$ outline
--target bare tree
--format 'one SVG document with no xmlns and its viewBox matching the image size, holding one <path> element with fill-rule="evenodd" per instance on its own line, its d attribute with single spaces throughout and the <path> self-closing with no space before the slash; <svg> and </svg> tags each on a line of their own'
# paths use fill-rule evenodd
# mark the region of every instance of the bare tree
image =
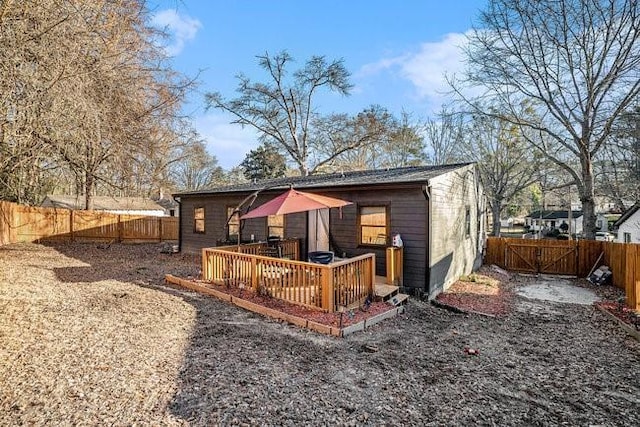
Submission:
<svg viewBox="0 0 640 427">
<path fill-rule="evenodd" d="M 539 165 L 533 155 L 518 127 L 506 121 L 494 117 L 481 115 L 474 115 L 471 121 L 466 124 L 465 138 L 459 141 L 457 146 L 458 156 L 467 160 L 477 162 L 480 178 L 492 212 L 493 222 L 492 235 L 499 236 L 501 215 L 509 204 L 515 201 L 522 191 L 536 181 L 535 171 Z"/>
<path fill-rule="evenodd" d="M 594 163 L 598 181 L 597 191 L 600 196 L 614 202 L 616 209 L 623 213 L 634 201 L 640 200 L 640 107 L 636 107 L 621 115 L 609 142 L 604 148 Z"/>
<path fill-rule="evenodd" d="M 424 131 L 427 148 L 429 152 L 428 160 L 430 164 L 439 165 L 450 163 L 456 160 L 457 145 L 461 143 L 463 139 L 464 133 L 463 115 L 455 113 L 443 106 L 436 119 L 432 118 L 427 119 L 424 125 Z"/>
<path fill-rule="evenodd" d="M 53 176 L 72 177 L 77 181 L 75 187 L 85 195 L 85 207 L 90 208 L 98 183 L 114 186 L 114 168 L 125 163 L 122 158 L 148 144 L 160 129 L 171 129 L 189 82 L 178 77 L 165 63 L 165 52 L 156 44 L 157 32 L 148 26 L 146 3 L 142 0 L 25 0 L 19 2 L 7 1 L 0 3 L 0 68 L 0 102 L 0 151 L 11 152 L 17 166 L 24 167 L 24 178 L 15 189 L 5 186 L 5 192 L 12 193 L 14 199 L 27 198 L 15 193 L 20 188 L 29 188 L 32 203 L 45 188 L 25 185 L 24 181 L 45 182 Z M 67 172 L 54 174 L 50 171 L 61 169 Z"/>
<path fill-rule="evenodd" d="M 344 114 L 336 114 L 321 118 L 315 122 L 313 138 L 310 147 L 310 159 L 313 166 L 313 171 L 321 170 L 325 172 L 369 169 L 381 167 L 389 167 L 400 166 L 399 162 L 413 160 L 412 155 L 421 151 L 420 138 L 411 140 L 409 134 L 411 130 L 407 121 L 407 128 L 403 128 L 396 118 L 384 108 L 378 105 L 373 105 L 355 116 Z M 416 150 L 415 144 L 420 145 Z"/>
<path fill-rule="evenodd" d="M 205 96 L 208 107 L 218 108 L 231 114 L 236 118 L 232 122 L 245 126 L 251 126 L 260 132 L 262 141 L 275 143 L 287 153 L 298 168 L 301 174 L 305 176 L 313 172 L 309 164 L 311 129 L 317 114 L 314 103 L 315 97 L 320 90 L 325 88 L 347 96 L 352 86 L 349 82 L 349 73 L 344 66 L 342 59 L 329 62 L 322 56 L 315 56 L 306 62 L 305 66 L 293 73 L 291 80 L 287 79 L 287 68 L 294 59 L 286 52 L 282 52 L 272 57 L 267 53 L 258 57 L 258 63 L 268 74 L 269 83 L 255 83 L 243 75 L 239 75 L 238 98 L 227 100 L 219 93 L 210 93 Z"/>
<path fill-rule="evenodd" d="M 403 110 L 401 116 L 395 127 L 391 132 L 388 143 L 381 147 L 384 159 L 380 167 L 394 167 L 417 166 L 426 164 L 428 160 L 424 138 L 422 134 L 424 127 L 413 119 L 411 114 Z"/>
<path fill-rule="evenodd" d="M 486 10 L 481 15 L 479 28 L 470 36 L 467 54 L 469 69 L 463 81 L 453 84 L 459 94 L 463 93 L 463 83 L 486 90 L 479 98 L 492 98 L 495 105 L 501 105 L 506 114 L 487 112 L 521 127 L 524 135 L 531 135 L 531 129 L 540 135 L 528 139 L 530 144 L 567 172 L 576 183 L 583 207 L 585 233 L 587 238 L 594 238 L 596 229 L 594 159 L 608 142 L 615 122 L 637 97 L 640 91 L 640 3 L 635 0 L 490 0 Z M 530 102 L 535 114 L 522 114 L 520 107 L 523 101 Z M 549 150 L 550 139 L 555 143 Z"/>
<path fill-rule="evenodd" d="M 200 141 L 193 141 L 188 146 L 183 148 L 182 160 L 172 165 L 172 177 L 175 184 L 179 190 L 199 190 L 211 187 L 224 182 L 224 173 L 216 158 L 208 153 L 204 144 Z"/>
</svg>

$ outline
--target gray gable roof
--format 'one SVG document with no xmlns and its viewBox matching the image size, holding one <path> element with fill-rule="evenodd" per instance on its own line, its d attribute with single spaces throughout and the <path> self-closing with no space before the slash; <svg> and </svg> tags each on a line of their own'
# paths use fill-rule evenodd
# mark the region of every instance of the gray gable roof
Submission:
<svg viewBox="0 0 640 427">
<path fill-rule="evenodd" d="M 637 211 L 640 209 L 640 202 L 636 202 L 633 206 L 623 213 L 621 217 L 613 224 L 614 227 L 618 227 L 622 224 L 628 219 Z"/>
<path fill-rule="evenodd" d="M 365 185 L 414 183 L 425 182 L 432 178 L 469 165 L 473 163 L 461 163 L 457 164 L 434 166 L 417 166 L 387 169 L 356 171 L 338 173 L 288 177 L 264 180 L 254 183 L 248 183 L 219 187 L 205 190 L 181 192 L 172 195 L 176 197 L 191 195 L 204 195 L 208 194 L 246 192 L 255 191 L 267 188 L 272 189 L 286 189 L 292 186 L 297 189 L 326 188 Z"/>
<path fill-rule="evenodd" d="M 94 210 L 141 211 L 164 211 L 163 207 L 152 200 L 147 198 L 137 197 L 122 197 L 100 196 L 93 196 Z M 47 195 L 41 206 L 48 207 L 71 209 L 78 210 L 83 210 L 85 205 L 84 196 L 66 195 Z"/>
<path fill-rule="evenodd" d="M 538 219 L 542 216 L 542 219 L 547 219 L 551 220 L 558 219 L 564 219 L 568 218 L 568 210 L 562 210 L 560 211 L 542 211 L 542 213 L 539 211 L 535 211 L 525 217 L 527 218 Z M 580 217 L 583 215 L 583 211 L 578 211 L 572 210 L 572 218 L 575 219 Z"/>
</svg>

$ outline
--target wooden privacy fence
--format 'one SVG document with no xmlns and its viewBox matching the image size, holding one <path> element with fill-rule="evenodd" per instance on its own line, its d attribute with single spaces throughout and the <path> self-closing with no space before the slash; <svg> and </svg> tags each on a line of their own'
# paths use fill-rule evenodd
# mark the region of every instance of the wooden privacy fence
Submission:
<svg viewBox="0 0 640 427">
<path fill-rule="evenodd" d="M 157 242 L 171 240 L 178 240 L 178 218 L 115 214 L 95 211 L 77 211 L 66 209 L 47 208 L 24 206 L 7 202 L 0 202 L 0 245 L 19 242 L 56 241 L 80 241 Z"/>
<path fill-rule="evenodd" d="M 202 279 L 222 285 L 240 288 L 251 288 L 257 292 L 303 306 L 334 312 L 342 308 L 349 308 L 361 304 L 367 297 L 372 296 L 375 277 L 375 254 L 367 254 L 326 265 L 298 261 L 239 252 L 236 248 L 204 248 L 202 252 Z"/>
<path fill-rule="evenodd" d="M 594 266 L 606 265 L 611 269 L 614 285 L 625 290 L 627 304 L 631 309 L 640 310 L 640 245 L 587 240 L 558 241 L 541 239 L 542 240 L 488 237 L 484 264 L 495 264 L 505 269 L 513 271 L 570 275 L 586 278 Z"/>
</svg>

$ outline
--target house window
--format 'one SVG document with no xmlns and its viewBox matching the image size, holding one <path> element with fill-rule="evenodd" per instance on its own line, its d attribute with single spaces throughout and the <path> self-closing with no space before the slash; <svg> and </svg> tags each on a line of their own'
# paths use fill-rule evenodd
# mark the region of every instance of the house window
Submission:
<svg viewBox="0 0 640 427">
<path fill-rule="evenodd" d="M 282 239 L 284 238 L 284 215 L 270 215 L 267 219 L 268 233 L 268 237 L 276 236 Z"/>
<path fill-rule="evenodd" d="M 596 227 L 598 230 L 602 230 L 603 228 L 603 221 L 600 219 L 596 221 Z"/>
<path fill-rule="evenodd" d="M 358 219 L 360 235 L 360 244 L 369 245 L 381 245 L 383 246 L 387 244 L 388 230 L 387 218 L 388 218 L 386 206 L 361 206 L 359 209 L 359 214 Z"/>
<path fill-rule="evenodd" d="M 470 237 L 471 233 L 471 211 L 469 206 L 467 206 L 465 210 L 465 237 Z"/>
<path fill-rule="evenodd" d="M 204 234 L 205 232 L 205 208 L 203 207 L 196 207 L 194 210 L 194 233 L 199 233 Z"/>
<path fill-rule="evenodd" d="M 175 215 L 175 209 L 170 209 L 169 212 L 169 216 L 174 217 Z"/>
<path fill-rule="evenodd" d="M 631 233 L 626 232 L 624 233 L 623 234 L 623 239 L 624 243 L 631 243 Z"/>
<path fill-rule="evenodd" d="M 227 215 L 226 217 L 228 221 L 227 226 L 228 224 L 227 231 L 227 240 L 237 240 L 239 234 L 240 224 L 239 213 L 237 212 L 235 207 L 227 207 Z"/>
</svg>

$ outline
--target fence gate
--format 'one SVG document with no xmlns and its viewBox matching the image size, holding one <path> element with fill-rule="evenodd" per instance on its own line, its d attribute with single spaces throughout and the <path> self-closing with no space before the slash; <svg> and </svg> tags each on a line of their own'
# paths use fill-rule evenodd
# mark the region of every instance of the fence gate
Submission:
<svg viewBox="0 0 640 427">
<path fill-rule="evenodd" d="M 563 274 L 578 274 L 578 257 L 577 244 L 573 241 L 544 241 L 544 245 L 532 240 L 517 241 L 519 242 L 510 241 L 505 244 L 505 268 L 509 270 L 534 273 Z"/>
</svg>

